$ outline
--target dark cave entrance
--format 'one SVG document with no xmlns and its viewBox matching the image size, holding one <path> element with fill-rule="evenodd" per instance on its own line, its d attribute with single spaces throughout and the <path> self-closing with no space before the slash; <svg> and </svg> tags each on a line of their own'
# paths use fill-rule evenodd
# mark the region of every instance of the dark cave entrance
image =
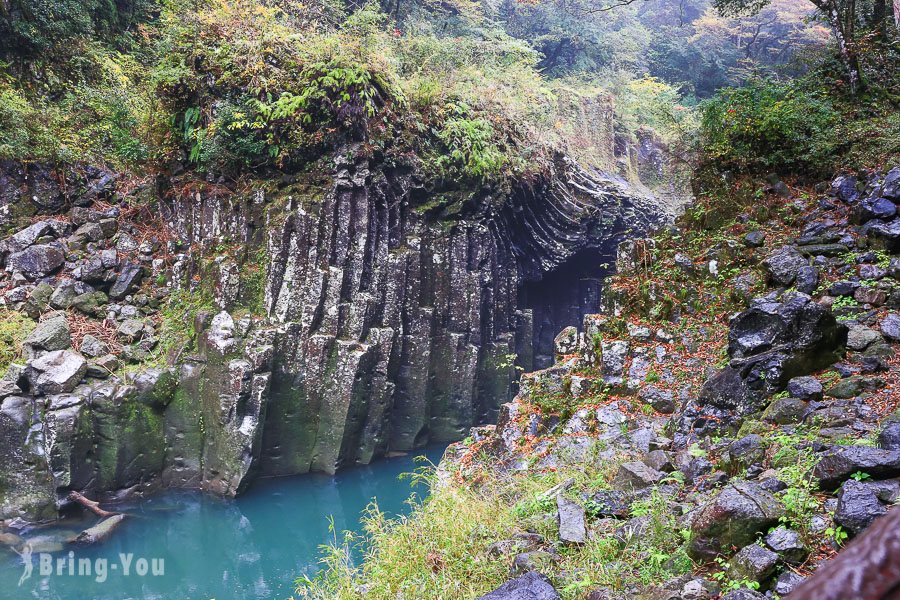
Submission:
<svg viewBox="0 0 900 600">
<path fill-rule="evenodd" d="M 579 251 L 557 268 L 543 275 L 540 280 L 527 282 L 520 286 L 518 292 L 518 303 L 520 307 L 532 310 L 534 323 L 533 349 L 534 353 L 533 369 L 542 369 L 553 365 L 553 341 L 556 335 L 567 326 L 574 326 L 580 330 L 584 314 L 599 312 L 603 279 L 613 271 L 615 258 L 601 248 L 588 248 Z"/>
</svg>

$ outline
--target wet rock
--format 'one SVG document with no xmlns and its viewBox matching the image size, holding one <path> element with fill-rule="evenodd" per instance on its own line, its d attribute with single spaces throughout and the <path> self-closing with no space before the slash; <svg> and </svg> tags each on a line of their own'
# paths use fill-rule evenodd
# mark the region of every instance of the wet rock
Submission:
<svg viewBox="0 0 900 600">
<path fill-rule="evenodd" d="M 560 600 L 560 596 L 552 585 L 548 578 L 539 572 L 531 571 L 513 580 L 507 582 L 497 589 L 485 595 L 481 596 L 476 600 Z"/>
<path fill-rule="evenodd" d="M 894 313 L 890 313 L 881 321 L 880 328 L 883 335 L 889 340 L 893 342 L 900 342 L 900 314 Z"/>
<path fill-rule="evenodd" d="M 28 350 L 32 357 L 41 351 L 65 350 L 71 346 L 71 335 L 70 328 L 64 314 L 58 314 L 39 323 L 25 339 L 24 344 Z"/>
<path fill-rule="evenodd" d="M 888 450 L 900 450 L 900 422 L 893 421 L 886 424 L 878 435 L 878 444 L 881 449 Z"/>
<path fill-rule="evenodd" d="M 769 281 L 777 286 L 788 287 L 793 283 L 800 269 L 808 265 L 808 261 L 794 247 L 785 247 L 765 259 L 762 264 L 767 274 Z"/>
<path fill-rule="evenodd" d="M 757 544 L 752 544 L 743 548 L 734 556 L 730 560 L 726 573 L 729 578 L 735 581 L 749 581 L 762 582 L 768 579 L 774 572 L 778 559 L 778 554 L 767 549 Z"/>
<path fill-rule="evenodd" d="M 881 306 L 887 301 L 887 295 L 885 291 L 877 288 L 866 286 L 860 286 L 854 293 L 854 299 L 861 304 L 868 304 L 874 306 Z"/>
<path fill-rule="evenodd" d="M 26 371 L 33 393 L 37 395 L 66 393 L 72 391 L 78 384 L 84 376 L 87 368 L 86 360 L 79 353 L 63 350 L 56 350 L 43 355 L 39 358 L 31 360 L 26 363 Z"/>
<path fill-rule="evenodd" d="M 838 503 L 834 515 L 835 522 L 843 526 L 853 535 L 857 535 L 865 529 L 877 518 L 887 513 L 887 509 L 883 506 L 871 488 L 863 483 L 850 479 L 845 482 L 838 492 Z"/>
<path fill-rule="evenodd" d="M 753 231 L 744 236 L 743 241 L 746 246 L 752 248 L 757 248 L 763 246 L 766 238 L 765 234 L 759 231 Z"/>
<path fill-rule="evenodd" d="M 650 467 L 644 463 L 640 462 L 627 462 L 621 464 L 611 484 L 614 489 L 626 491 L 641 489 L 653 486 L 664 478 L 665 474 Z"/>
<path fill-rule="evenodd" d="M 746 468 L 755 463 L 762 462 L 766 452 L 766 448 L 760 435 L 755 434 L 751 434 L 731 443 L 728 450 L 728 455 L 732 465 L 739 468 Z"/>
<path fill-rule="evenodd" d="M 140 265 L 132 264 L 126 264 L 122 269 L 112 286 L 108 294 L 110 298 L 119 299 L 123 298 L 134 291 L 140 284 L 143 277 L 143 269 Z"/>
<path fill-rule="evenodd" d="M 829 296 L 852 296 L 854 293 L 860 286 L 859 282 L 849 281 L 838 281 L 830 286 L 827 291 Z"/>
<path fill-rule="evenodd" d="M 795 377 L 788 381 L 787 390 L 789 396 L 801 400 L 808 401 L 820 401 L 823 397 L 823 389 L 821 383 L 814 377 L 805 376 L 803 377 Z"/>
<path fill-rule="evenodd" d="M 22 251 L 10 254 L 7 260 L 7 270 L 13 272 L 20 272 L 31 280 L 46 276 L 55 272 L 65 263 L 65 256 L 63 251 L 53 245 L 33 245 Z"/>
<path fill-rule="evenodd" d="M 861 376 L 853 376 L 839 381 L 826 391 L 825 395 L 833 398 L 844 399 L 848 399 L 853 398 L 865 391 L 877 391 L 885 387 L 884 381 L 875 377 Z"/>
<path fill-rule="evenodd" d="M 872 197 L 870 198 L 865 198 L 856 205 L 851 213 L 851 221 L 857 224 L 863 224 L 874 219 L 882 219 L 887 220 L 893 218 L 896 214 L 897 210 L 893 202 L 883 197 Z"/>
<path fill-rule="evenodd" d="M 821 487 L 827 490 L 835 489 L 852 475 L 858 471 L 864 472 L 875 478 L 887 478 L 900 476 L 900 450 L 887 450 L 866 446 L 848 445 L 837 445 L 822 454 L 820 459 L 813 471 L 813 476 L 818 479 Z"/>
<path fill-rule="evenodd" d="M 702 476 L 710 473 L 713 471 L 714 465 L 707 459 L 703 457 L 697 457 L 690 460 L 686 465 L 682 466 L 680 470 L 685 478 L 685 482 L 691 485 L 697 482 Z"/>
<path fill-rule="evenodd" d="M 95 358 L 103 355 L 109 353 L 109 349 L 108 345 L 89 334 L 85 334 L 82 339 L 79 349 L 82 354 L 89 357 Z"/>
<path fill-rule="evenodd" d="M 796 423 L 800 422 L 807 409 L 807 404 L 799 399 L 787 397 L 785 398 L 776 398 L 763 413 L 762 420 L 780 425 Z"/>
<path fill-rule="evenodd" d="M 577 503 L 560 495 L 556 499 L 557 509 L 557 520 L 559 532 L 559 538 L 563 543 L 572 544 L 582 544 L 586 542 L 585 510 Z"/>
<path fill-rule="evenodd" d="M 654 410 L 662 414 L 671 414 L 676 410 L 676 405 L 673 393 L 671 391 L 660 388 L 656 386 L 651 385 L 642 388 L 639 394 L 639 399 L 643 402 L 652 406 Z"/>
<path fill-rule="evenodd" d="M 794 285 L 795 289 L 800 292 L 811 295 L 815 292 L 818 287 L 819 279 L 819 272 L 817 268 L 813 266 L 805 266 L 798 269 Z"/>
<path fill-rule="evenodd" d="M 127 343 L 137 343 L 143 336 L 145 325 L 143 321 L 135 319 L 127 319 L 119 325 L 117 332 L 117 337 Z"/>
<path fill-rule="evenodd" d="M 699 508 L 692 521 L 688 552 L 696 558 L 710 559 L 732 546 L 742 547 L 755 541 L 758 533 L 777 523 L 780 517 L 784 515 L 784 508 L 776 498 L 753 482 L 737 480 L 732 480 L 715 498 L 708 501 Z"/>
<path fill-rule="evenodd" d="M 774 588 L 774 592 L 780 596 L 784 596 L 788 594 L 806 578 L 791 571 L 786 571 L 777 578 Z"/>
<path fill-rule="evenodd" d="M 649 452 L 644 459 L 644 463 L 652 469 L 665 473 L 670 473 L 676 470 L 667 451 L 661 450 L 654 450 Z"/>
<path fill-rule="evenodd" d="M 766 545 L 772 550 L 778 553 L 786 563 L 797 565 L 800 564 L 805 560 L 809 553 L 809 551 L 804 544 L 801 535 L 797 532 L 783 527 L 779 527 L 769 533 L 765 539 Z"/>
<path fill-rule="evenodd" d="M 848 330 L 847 347 L 853 350 L 862 351 L 870 345 L 883 340 L 882 336 L 876 331 L 863 325 L 857 324 L 850 324 Z"/>
</svg>

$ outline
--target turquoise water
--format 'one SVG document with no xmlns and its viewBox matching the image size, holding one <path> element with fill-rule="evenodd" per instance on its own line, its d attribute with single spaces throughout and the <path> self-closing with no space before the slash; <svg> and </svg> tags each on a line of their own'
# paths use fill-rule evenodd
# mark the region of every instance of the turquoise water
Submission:
<svg viewBox="0 0 900 600">
<path fill-rule="evenodd" d="M 332 516 L 337 530 L 359 530 L 361 513 L 374 497 L 381 509 L 394 515 L 407 512 L 405 501 L 413 493 L 423 495 L 424 488 L 412 488 L 408 480 L 398 480 L 398 475 L 412 471 L 421 465 L 410 456 L 382 460 L 372 465 L 345 470 L 334 476 L 313 475 L 257 481 L 246 494 L 234 500 L 222 500 L 195 492 L 165 492 L 133 504 L 122 505 L 115 508 L 134 515 L 107 542 L 96 547 L 74 549 L 73 575 L 69 575 L 68 548 L 52 555 L 54 560 L 64 558 L 62 575 L 54 562 L 52 575 L 42 574 L 38 553 L 32 557 L 32 576 L 18 586 L 25 567 L 22 559 L 4 546 L 0 551 L 0 595 L 1 599 L 96 600 L 154 599 L 177 600 L 270 600 L 290 598 L 294 590 L 293 580 L 305 574 L 313 577 L 318 570 L 319 546 L 333 540 L 327 517 Z M 66 537 L 94 521 L 65 523 L 43 530 L 29 532 L 28 536 Z M 434 447 L 421 452 L 436 464 L 444 447 Z M 153 559 L 163 559 L 163 575 L 153 575 Z M 138 575 L 142 559 L 146 560 L 147 574 Z M 79 565 L 86 571 L 89 561 L 92 573 L 79 575 Z M 104 561 L 106 578 L 102 580 Z"/>
</svg>

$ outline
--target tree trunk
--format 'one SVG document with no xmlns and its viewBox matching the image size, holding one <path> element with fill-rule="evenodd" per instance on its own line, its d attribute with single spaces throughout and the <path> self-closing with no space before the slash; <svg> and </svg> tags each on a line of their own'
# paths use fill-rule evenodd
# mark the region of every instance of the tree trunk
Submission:
<svg viewBox="0 0 900 600">
<path fill-rule="evenodd" d="M 836 0 L 813 0 L 814 4 L 826 15 L 838 44 L 840 59 L 846 71 L 852 94 L 864 88 L 857 54 L 852 47 L 854 31 L 855 1 L 848 2 L 846 6 L 842 7 L 844 14 L 839 10 Z"/>
</svg>

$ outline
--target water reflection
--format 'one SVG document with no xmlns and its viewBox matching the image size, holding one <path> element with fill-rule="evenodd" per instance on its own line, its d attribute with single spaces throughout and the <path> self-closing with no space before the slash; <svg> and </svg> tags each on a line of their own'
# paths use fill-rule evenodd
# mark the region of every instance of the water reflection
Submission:
<svg viewBox="0 0 900 600">
<path fill-rule="evenodd" d="M 374 497 L 382 509 L 394 515 L 406 511 L 405 501 L 414 490 L 397 476 L 418 467 L 411 456 L 380 461 L 374 465 L 347 470 L 334 477 L 315 475 L 259 481 L 247 494 L 230 502 L 194 492 L 169 492 L 117 509 L 133 514 L 107 542 L 97 547 L 72 549 L 67 543 L 63 551 L 53 553 L 54 561 L 62 559 L 62 574 L 58 573 L 59 564 L 54 564 L 51 576 L 41 572 L 38 549 L 34 551 L 32 576 L 18 587 L 24 568 L 22 559 L 6 547 L 0 548 L 0 598 L 55 600 L 194 599 L 229 598 L 250 600 L 288 598 L 293 594 L 293 580 L 305 574 L 313 577 L 318 570 L 319 546 L 332 540 L 327 517 L 332 515 L 337 530 L 359 530 L 360 513 Z M 46 548 L 51 550 L 76 532 L 96 522 L 92 519 L 75 523 L 69 522 L 30 532 L 24 537 L 42 536 Z M 154 576 L 149 566 L 152 559 L 164 560 L 164 575 Z M 430 448 L 423 454 L 437 463 L 444 447 Z M 139 576 L 136 568 L 141 558 L 147 561 L 147 574 Z M 106 580 L 100 581 L 99 565 L 106 564 Z M 73 575 L 69 575 L 69 551 L 73 551 Z"/>
</svg>

